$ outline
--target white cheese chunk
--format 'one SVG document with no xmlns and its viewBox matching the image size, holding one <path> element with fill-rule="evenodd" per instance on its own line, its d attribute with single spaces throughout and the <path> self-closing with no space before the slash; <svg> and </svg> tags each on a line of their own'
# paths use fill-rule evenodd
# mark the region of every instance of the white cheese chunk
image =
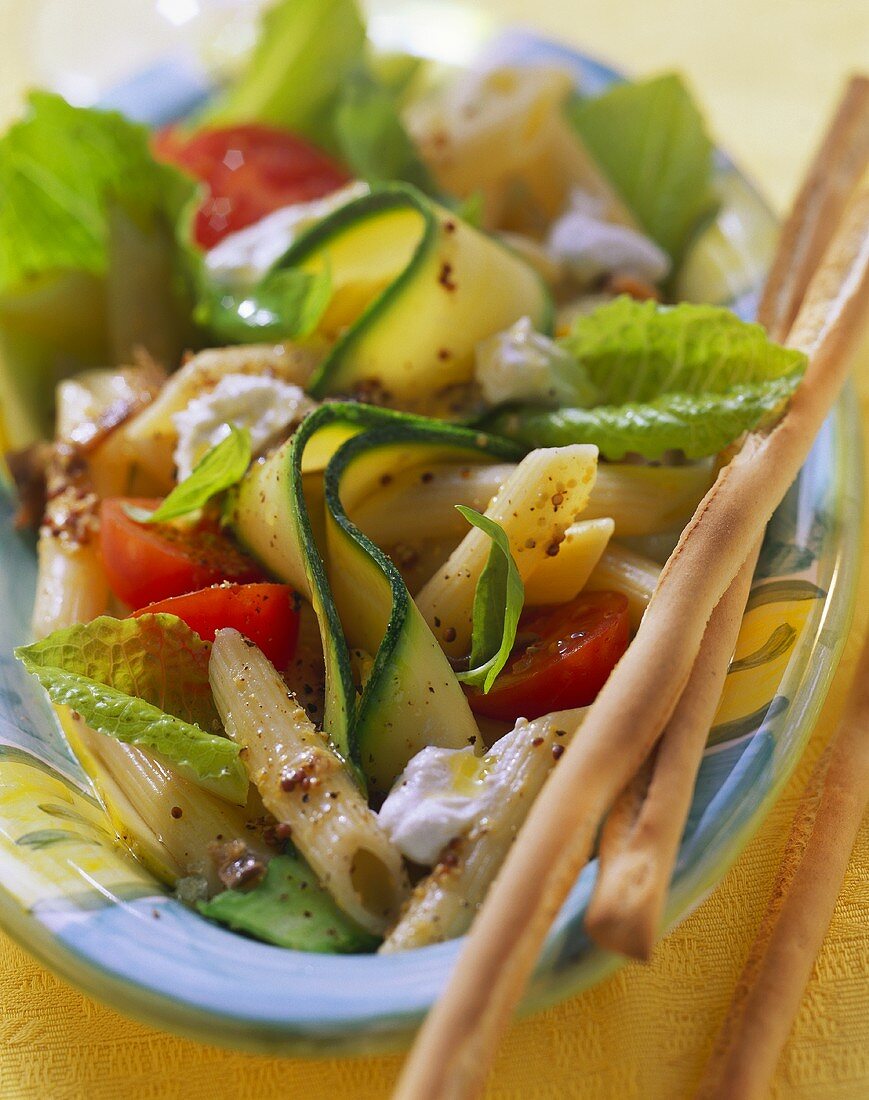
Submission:
<svg viewBox="0 0 869 1100">
<path fill-rule="evenodd" d="M 179 482 L 187 477 L 206 451 L 222 440 L 229 433 L 229 425 L 250 430 L 253 454 L 258 454 L 278 439 L 316 407 L 300 387 L 273 377 L 233 373 L 223 376 L 213 389 L 190 401 L 187 406 L 173 415 L 172 420 L 178 436 L 174 457 Z"/>
<path fill-rule="evenodd" d="M 484 823 L 511 790 L 523 769 L 522 764 L 537 741 L 555 723 L 563 724 L 565 729 L 574 728 L 584 712 L 577 710 L 556 712 L 534 720 L 518 719 L 513 729 L 496 741 L 484 756 L 477 756 L 471 746 L 459 750 L 427 746 L 412 758 L 398 778 L 379 812 L 379 821 L 401 852 L 409 859 L 424 866 L 433 866 L 451 841 L 468 833 L 474 825 Z"/>
<path fill-rule="evenodd" d="M 573 191 L 569 209 L 552 224 L 546 242 L 546 247 L 552 258 L 563 263 L 573 276 L 585 283 L 590 283 L 600 276 L 607 274 L 631 274 L 656 285 L 669 273 L 670 261 L 666 253 L 651 240 L 633 228 L 603 220 L 596 199 L 580 191 Z"/>
</svg>

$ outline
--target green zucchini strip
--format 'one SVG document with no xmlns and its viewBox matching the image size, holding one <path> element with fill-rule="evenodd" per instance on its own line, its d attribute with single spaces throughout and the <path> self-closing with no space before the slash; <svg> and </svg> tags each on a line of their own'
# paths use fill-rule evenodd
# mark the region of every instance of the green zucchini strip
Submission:
<svg viewBox="0 0 869 1100">
<path fill-rule="evenodd" d="M 307 389 L 315 397 L 363 392 L 368 386 L 377 389 L 378 402 L 396 407 L 430 409 L 432 398 L 472 379 L 476 342 L 528 315 L 539 331 L 551 332 L 554 309 L 548 292 L 538 274 L 518 256 L 408 185 L 389 184 L 338 209 L 298 239 L 275 267 L 295 267 L 313 273 L 329 268 L 333 295 L 318 329 L 333 345 Z"/>
<path fill-rule="evenodd" d="M 461 746 L 476 738 L 476 726 L 452 669 L 409 594 L 399 572 L 386 554 L 357 529 L 346 513 L 392 471 L 413 464 L 449 461 L 476 463 L 519 458 L 520 451 L 514 445 L 480 433 L 423 418 L 352 403 L 334 403 L 318 409 L 305 420 L 291 440 L 264 462 L 254 466 L 240 487 L 233 523 L 243 544 L 273 572 L 296 587 L 311 601 L 320 625 L 326 668 L 326 700 L 324 727 L 339 754 L 360 768 L 376 791 L 386 791 L 409 757 L 426 743 Z M 365 649 L 374 659 L 360 697 L 355 684 L 349 648 Z"/>
</svg>

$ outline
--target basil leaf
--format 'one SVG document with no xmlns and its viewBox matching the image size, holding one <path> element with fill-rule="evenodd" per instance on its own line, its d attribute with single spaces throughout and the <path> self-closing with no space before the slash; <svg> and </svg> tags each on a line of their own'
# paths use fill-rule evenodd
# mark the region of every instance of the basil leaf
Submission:
<svg viewBox="0 0 869 1100">
<path fill-rule="evenodd" d="M 506 534 L 497 523 L 469 507 L 457 505 L 457 509 L 466 520 L 489 536 L 492 541 L 489 557 L 477 583 L 473 608 L 472 640 L 469 672 L 457 674 L 460 681 L 488 692 L 508 660 L 515 641 L 519 619 L 524 601 L 524 585 L 510 550 Z"/>
<path fill-rule="evenodd" d="M 195 315 L 197 320 L 217 342 L 246 343 L 306 336 L 313 332 L 329 303 L 332 288 L 330 271 L 326 267 L 314 274 L 290 267 L 268 272 L 261 281 L 252 287 L 241 289 L 231 288 L 203 277 Z"/>
<path fill-rule="evenodd" d="M 164 523 L 199 510 L 214 496 L 236 485 L 246 472 L 251 460 L 251 437 L 248 429 L 227 425 L 230 433 L 206 453 L 193 469 L 189 476 L 177 485 L 154 512 L 150 512 L 128 505 L 125 509 L 130 518 L 142 523 Z"/>
<path fill-rule="evenodd" d="M 241 805 L 245 799 L 248 781 L 235 743 L 214 731 L 221 728 L 208 681 L 209 645 L 176 616 L 160 614 L 120 620 L 103 615 L 90 622 L 57 630 L 44 639 L 14 651 L 29 673 L 37 677 L 55 703 L 72 707 L 93 729 L 123 742 L 151 749 L 171 761 L 182 774 L 217 794 Z"/>
</svg>

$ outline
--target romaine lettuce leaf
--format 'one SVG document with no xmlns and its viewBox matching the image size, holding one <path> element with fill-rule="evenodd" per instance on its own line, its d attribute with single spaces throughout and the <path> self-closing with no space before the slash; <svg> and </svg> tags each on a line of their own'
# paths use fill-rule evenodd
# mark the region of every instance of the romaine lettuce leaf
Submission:
<svg viewBox="0 0 869 1100">
<path fill-rule="evenodd" d="M 799 373 L 784 378 L 734 386 L 726 393 L 699 394 L 669 393 L 649 402 L 595 407 L 591 409 L 569 408 L 554 410 L 527 408 L 502 413 L 486 423 L 490 430 L 526 444 L 529 448 L 566 445 L 578 442 L 595 444 L 607 459 L 617 461 L 630 452 L 651 460 L 659 459 L 668 451 L 679 450 L 692 460 L 717 453 L 739 437 L 782 409 L 799 381 Z"/>
<path fill-rule="evenodd" d="M 72 107 L 57 95 L 33 92 L 26 115 L 0 139 L 0 333 L 4 349 L 3 418 L 23 417 L 49 430 L 54 381 L 65 372 L 108 361 L 123 361 L 138 344 L 159 360 L 172 363 L 189 342 L 193 290 L 185 235 L 199 186 L 176 169 L 156 162 L 150 154 L 147 130 L 112 112 Z"/>
<path fill-rule="evenodd" d="M 644 230 L 670 255 L 677 267 L 692 236 L 718 205 L 712 185 L 712 145 L 701 115 L 682 79 L 674 73 L 641 82 L 619 84 L 595 99 L 576 99 L 568 113 L 582 140 Z"/>
<path fill-rule="evenodd" d="M 401 120 L 394 97 L 387 88 L 375 78 L 364 64 L 357 67 L 344 84 L 335 109 L 333 123 L 340 154 L 353 171 L 370 184 L 403 179 L 430 194 L 436 193 L 436 184 L 422 161 Z"/>
<path fill-rule="evenodd" d="M 488 535 L 492 542 L 489 557 L 476 585 L 472 616 L 472 638 L 469 671 L 457 674 L 460 681 L 488 693 L 509 658 L 515 641 L 518 624 L 524 601 L 524 585 L 512 555 L 506 534 L 499 524 L 469 507 L 457 505 L 457 509 L 468 522 Z"/>
<path fill-rule="evenodd" d="M 68 706 L 81 715 L 93 729 L 124 742 L 143 746 L 165 757 L 181 774 L 225 798 L 243 805 L 248 783 L 237 745 L 221 734 L 220 720 L 212 698 L 208 678 L 209 645 L 174 615 L 160 614 L 120 620 L 103 615 L 89 623 L 60 629 L 38 642 L 18 648 L 14 654 L 41 683 L 55 703 Z"/>
<path fill-rule="evenodd" d="M 574 356 L 597 390 L 595 404 L 651 401 L 665 393 L 678 391 L 695 394 L 726 393 L 734 386 L 785 377 L 805 368 L 805 354 L 770 341 L 761 325 L 743 321 L 724 307 L 685 303 L 665 308 L 652 301 L 641 302 L 624 295 L 575 320 L 572 330 L 558 343 Z"/>
<path fill-rule="evenodd" d="M 682 450 L 689 459 L 716 453 L 743 433 L 779 412 L 797 385 L 807 362 L 803 353 L 771 343 L 761 326 L 743 322 L 727 309 L 687 303 L 670 308 L 623 297 L 577 319 L 571 332 L 558 343 L 574 357 L 576 377 L 575 398 L 564 398 L 571 374 L 560 364 L 557 392 L 566 406 L 555 411 L 527 405 L 498 414 L 486 421 L 489 429 L 535 447 L 581 442 L 596 444 L 607 459 L 616 460 L 631 452 L 656 460 L 669 450 Z M 589 393 L 595 394 L 595 404 L 590 408 Z"/>
<path fill-rule="evenodd" d="M 377 938 L 361 929 L 343 913 L 301 857 L 294 855 L 276 856 L 270 860 L 264 880 L 251 890 L 228 890 L 197 906 L 199 911 L 207 917 L 225 924 L 233 929 L 285 948 L 320 953 L 344 953 L 372 951 L 378 942 Z"/>
<path fill-rule="evenodd" d="M 365 27 L 355 0 L 280 0 L 264 11 L 256 46 L 243 71 L 201 120 L 211 126 L 250 122 L 267 123 L 308 137 L 317 144 L 323 145 L 329 117 L 345 80 L 361 59 L 365 45 Z"/>
</svg>

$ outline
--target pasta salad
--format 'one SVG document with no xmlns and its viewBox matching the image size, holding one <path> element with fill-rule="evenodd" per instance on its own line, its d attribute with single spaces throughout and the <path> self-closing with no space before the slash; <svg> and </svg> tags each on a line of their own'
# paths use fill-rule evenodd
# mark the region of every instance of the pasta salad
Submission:
<svg viewBox="0 0 869 1100">
<path fill-rule="evenodd" d="M 281 947 L 319 952 L 401 951 L 465 933 L 528 811 L 638 627 L 667 554 L 743 434 L 782 415 L 806 361 L 721 305 L 677 301 L 680 273 L 716 208 L 711 142 L 685 84 L 672 74 L 587 97 L 558 67 L 484 67 L 458 72 L 372 49 L 354 0 L 281 0 L 269 10 L 248 64 L 197 115 L 154 133 L 113 112 L 76 107 L 40 91 L 0 142 L 0 431 L 19 490 L 19 523 L 38 528 L 39 577 L 31 642 L 16 653 L 56 704 L 68 737 L 129 851 L 202 916 Z"/>
</svg>

